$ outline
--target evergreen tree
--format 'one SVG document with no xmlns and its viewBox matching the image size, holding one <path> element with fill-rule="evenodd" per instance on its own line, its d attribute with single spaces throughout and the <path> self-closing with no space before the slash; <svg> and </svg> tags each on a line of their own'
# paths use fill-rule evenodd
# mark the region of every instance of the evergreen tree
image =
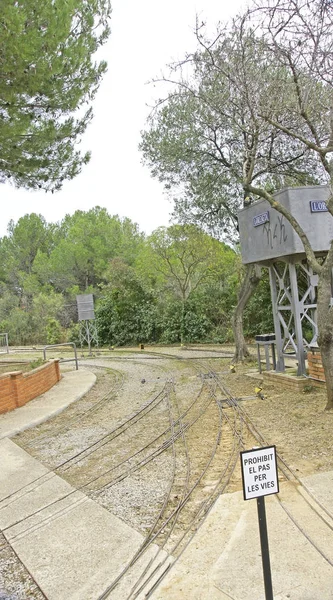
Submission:
<svg viewBox="0 0 333 600">
<path fill-rule="evenodd" d="M 97 90 L 106 66 L 105 61 L 95 62 L 93 57 L 98 48 L 105 42 L 109 34 L 108 22 L 111 11 L 109 0 L 44 0 L 40 2 L 33 0 L 1 0 L 0 5 L 0 182 L 11 181 L 17 186 L 28 188 L 40 188 L 53 191 L 60 188 L 64 179 L 71 179 L 80 172 L 81 166 L 89 160 L 89 154 L 82 154 L 75 148 L 92 117 L 91 102 Z M 88 109 L 83 111 L 83 105 L 88 105 Z"/>
</svg>

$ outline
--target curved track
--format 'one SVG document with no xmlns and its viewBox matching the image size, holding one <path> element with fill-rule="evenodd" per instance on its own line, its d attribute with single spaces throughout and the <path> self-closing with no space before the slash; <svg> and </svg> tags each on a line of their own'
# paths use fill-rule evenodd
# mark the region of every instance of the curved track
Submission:
<svg viewBox="0 0 333 600">
<path fill-rule="evenodd" d="M 189 365 L 201 382 L 194 398 L 184 406 L 177 394 L 175 377 L 169 368 L 162 389 L 137 410 L 126 416 L 121 423 L 56 465 L 57 472 L 90 497 L 112 512 L 112 493 L 128 479 L 148 473 L 151 468 L 158 469 L 164 468 L 166 456 L 169 464 L 163 497 L 158 503 L 146 529 L 144 542 L 119 575 L 97 600 L 106 600 L 121 590 L 123 600 L 133 600 L 140 597 L 149 598 L 162 580 L 179 558 L 195 535 L 218 496 L 226 490 L 239 460 L 239 452 L 246 447 L 256 444 L 269 445 L 241 405 L 228 389 L 220 374 L 211 369 L 213 359 L 191 358 L 191 362 L 173 355 L 167 355 L 167 359 L 175 359 Z M 333 517 L 289 467 L 278 454 L 278 466 L 283 479 L 297 483 L 294 493 L 301 496 L 306 508 L 303 521 L 296 517 L 282 495 L 278 501 L 299 530 L 327 562 L 333 567 L 333 559 L 322 546 L 320 538 L 323 527 L 333 532 Z M 72 423 L 91 418 L 107 401 L 107 395 L 66 425 L 68 430 Z M 195 444 L 199 435 L 208 436 L 205 450 L 200 457 L 195 454 Z M 310 511 L 318 521 L 318 536 L 313 528 L 309 534 L 307 519 Z M 154 358 L 165 358 L 166 355 L 154 353 Z M 96 475 L 96 464 L 103 465 Z M 125 585 L 128 577 L 131 581 L 131 586 Z M 126 445 L 129 449 L 125 456 L 123 450 Z M 33 440 L 27 444 L 31 449 L 34 444 Z M 60 435 L 64 429 L 60 429 L 54 435 Z M 7 507 L 12 500 L 8 497 Z"/>
<path fill-rule="evenodd" d="M 308 487 L 297 475 L 277 451 L 278 468 L 281 476 L 284 480 L 294 484 L 292 493 L 289 492 L 289 496 L 297 496 L 298 503 L 297 516 L 296 516 L 292 498 L 287 498 L 285 492 L 280 491 L 276 498 L 282 508 L 299 531 L 328 564 L 333 567 L 333 544 L 331 544 L 331 550 L 329 553 L 325 547 L 325 537 L 323 534 L 326 529 L 333 531 L 333 515 L 315 496 Z M 261 446 L 268 446 L 269 442 L 265 439 L 261 433 L 256 427 L 253 421 L 236 399 L 230 400 L 236 407 L 249 430 Z M 220 380 L 218 385 L 224 392 L 229 393 L 225 385 Z M 299 510 L 299 503 L 300 499 L 304 505 L 304 509 Z"/>
</svg>

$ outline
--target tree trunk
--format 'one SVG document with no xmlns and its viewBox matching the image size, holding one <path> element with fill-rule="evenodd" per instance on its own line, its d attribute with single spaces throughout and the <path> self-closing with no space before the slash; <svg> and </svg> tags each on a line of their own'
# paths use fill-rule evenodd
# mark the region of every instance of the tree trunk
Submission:
<svg viewBox="0 0 333 600">
<path fill-rule="evenodd" d="M 235 353 L 233 359 L 234 362 L 242 362 L 249 354 L 245 341 L 243 331 L 243 312 L 248 302 L 255 290 L 261 278 L 261 268 L 257 265 L 246 265 L 244 278 L 239 292 L 237 305 L 233 317 L 232 322 L 235 344 Z"/>
<path fill-rule="evenodd" d="M 331 277 L 332 267 L 330 261 L 326 261 L 323 271 L 320 273 L 318 285 L 317 315 L 318 325 L 318 344 L 321 352 L 322 362 L 324 369 L 327 393 L 327 399 L 326 410 L 333 410 L 333 307 L 330 306 L 332 292 L 331 289 Z"/>
<path fill-rule="evenodd" d="M 182 302 L 181 320 L 180 335 L 180 340 L 182 346 L 184 344 L 185 336 L 185 301 L 183 297 Z"/>
<path fill-rule="evenodd" d="M 325 410 L 333 410 L 333 345 L 332 340 L 330 344 L 320 345 L 321 357 L 325 375 L 327 395 L 327 402 Z"/>
</svg>

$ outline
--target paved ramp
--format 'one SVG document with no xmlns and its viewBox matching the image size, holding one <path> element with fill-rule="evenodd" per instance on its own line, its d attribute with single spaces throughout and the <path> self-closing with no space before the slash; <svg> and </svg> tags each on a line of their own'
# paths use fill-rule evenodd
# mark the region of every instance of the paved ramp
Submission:
<svg viewBox="0 0 333 600">
<path fill-rule="evenodd" d="M 143 536 L 71 486 L 61 478 L 50 472 L 36 460 L 8 439 L 0 440 L 0 451 L 2 466 L 0 473 L 0 526 L 21 560 L 31 573 L 46 596 L 50 600 L 95 600 L 120 573 L 143 542 Z M 127 596 L 128 589 L 122 588 L 122 598 Z M 121 598 L 116 591 L 111 598 Z M 152 553 L 156 552 L 156 546 L 151 549 Z"/>
<path fill-rule="evenodd" d="M 81 370 L 64 373 L 61 380 L 48 391 L 21 407 L 7 413 L 0 415 L 0 439 L 7 437 L 11 437 L 20 432 L 37 425 L 60 413 L 69 405 L 79 399 L 90 390 L 96 381 L 96 377 L 92 372 Z"/>
<path fill-rule="evenodd" d="M 153 595 L 151 600 L 264 600 L 265 596 L 264 589 L 256 501 L 244 501 L 242 493 L 238 492 L 221 496 L 193 541 Z M 300 532 L 288 517 L 273 495 L 266 498 L 266 506 L 274 600 L 333 600 L 333 569 Z M 306 508 L 302 498 L 298 498 L 299 506 L 295 507 L 297 500 L 295 485 L 283 484 L 280 496 L 287 509 L 291 509 L 304 520 Z M 307 528 L 311 534 L 319 533 L 319 541 L 328 556 L 333 560 L 333 531 L 326 527 L 325 534 Z M 332 476 L 322 474 L 311 478 L 312 489 L 317 492 L 321 484 L 332 480 Z M 332 495 L 332 487 L 325 493 Z"/>
</svg>

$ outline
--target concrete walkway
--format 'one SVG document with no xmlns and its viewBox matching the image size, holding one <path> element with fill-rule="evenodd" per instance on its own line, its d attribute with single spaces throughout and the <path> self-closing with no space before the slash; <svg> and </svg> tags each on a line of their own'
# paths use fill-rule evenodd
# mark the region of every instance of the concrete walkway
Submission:
<svg viewBox="0 0 333 600">
<path fill-rule="evenodd" d="M 121 572 L 143 542 L 141 534 L 88 498 L 8 439 L 0 439 L 1 468 L 0 473 L 0 528 L 49 600 L 95 600 Z M 182 556 L 152 595 L 152 600 L 265 600 L 256 501 L 244 501 L 241 492 L 221 495 L 199 531 Z M 266 497 L 266 505 L 274 600 L 333 600 L 333 519 L 323 513 L 329 527 L 311 511 L 294 484 L 282 483 L 280 487 L 279 502 L 276 496 Z M 95 375 L 82 370 L 65 373 L 61 381 L 49 391 L 24 407 L 0 416 L 0 438 L 5 438 L 48 419 L 85 394 L 95 382 Z M 333 472 L 306 477 L 303 482 L 333 516 Z M 125 600 L 141 569 L 158 550 L 153 546 L 131 577 L 110 594 L 110 600 Z M 285 511 L 296 516 L 298 523 L 309 534 L 307 540 Z M 138 600 L 143 600 L 144 593 L 139 595 Z"/>
<path fill-rule="evenodd" d="M 92 372 L 81 370 L 64 373 L 61 381 L 50 390 L 25 406 L 0 416 L 0 454 L 1 458 L 0 481 L 0 529 L 49 600 L 96 600 L 123 570 L 144 541 L 142 535 L 83 494 L 31 456 L 8 438 L 23 430 L 36 425 L 59 413 L 90 390 L 97 378 Z M 140 572 L 157 551 L 158 547 L 153 544 L 132 574 L 131 579 L 124 582 L 112 594 L 112 599 L 123 600 L 128 594 Z"/>
<path fill-rule="evenodd" d="M 153 595 L 152 600 L 265 600 L 256 500 L 244 501 L 241 491 L 220 497 L 197 534 L 176 564 Z M 279 503 L 276 496 L 269 496 L 265 498 L 274 600 L 333 600 L 333 531 L 314 514 L 298 492 L 294 484 L 284 483 L 280 486 Z M 333 472 L 305 477 L 304 482 L 333 515 Z M 308 540 L 292 521 L 283 507 L 292 515 L 308 535 Z M 321 549 L 331 564 L 311 545 L 311 540 Z M 333 519 L 323 514 L 329 525 L 333 527 Z"/>
<path fill-rule="evenodd" d="M 4 414 L 0 415 L 0 439 L 13 436 L 17 433 L 24 430 L 37 425 L 60 413 L 71 403 L 79 399 L 91 389 L 96 380 L 96 376 L 91 372 L 84 370 L 66 372 L 62 374 L 62 379 L 48 391 L 28 403 L 24 406 Z"/>
<path fill-rule="evenodd" d="M 142 535 L 49 470 L 10 440 L 6 439 L 0 441 L 0 453 L 2 461 L 0 472 L 0 528 L 20 559 L 31 573 L 48 600 L 96 600 L 123 570 L 144 541 Z M 112 593 L 112 599 L 123 600 L 127 597 L 132 585 L 132 581 L 127 581 L 126 586 Z M 146 562 L 157 552 L 157 547 L 153 545 L 144 557 Z M 138 572 L 133 574 L 133 584 L 144 566 L 140 564 Z"/>
</svg>

